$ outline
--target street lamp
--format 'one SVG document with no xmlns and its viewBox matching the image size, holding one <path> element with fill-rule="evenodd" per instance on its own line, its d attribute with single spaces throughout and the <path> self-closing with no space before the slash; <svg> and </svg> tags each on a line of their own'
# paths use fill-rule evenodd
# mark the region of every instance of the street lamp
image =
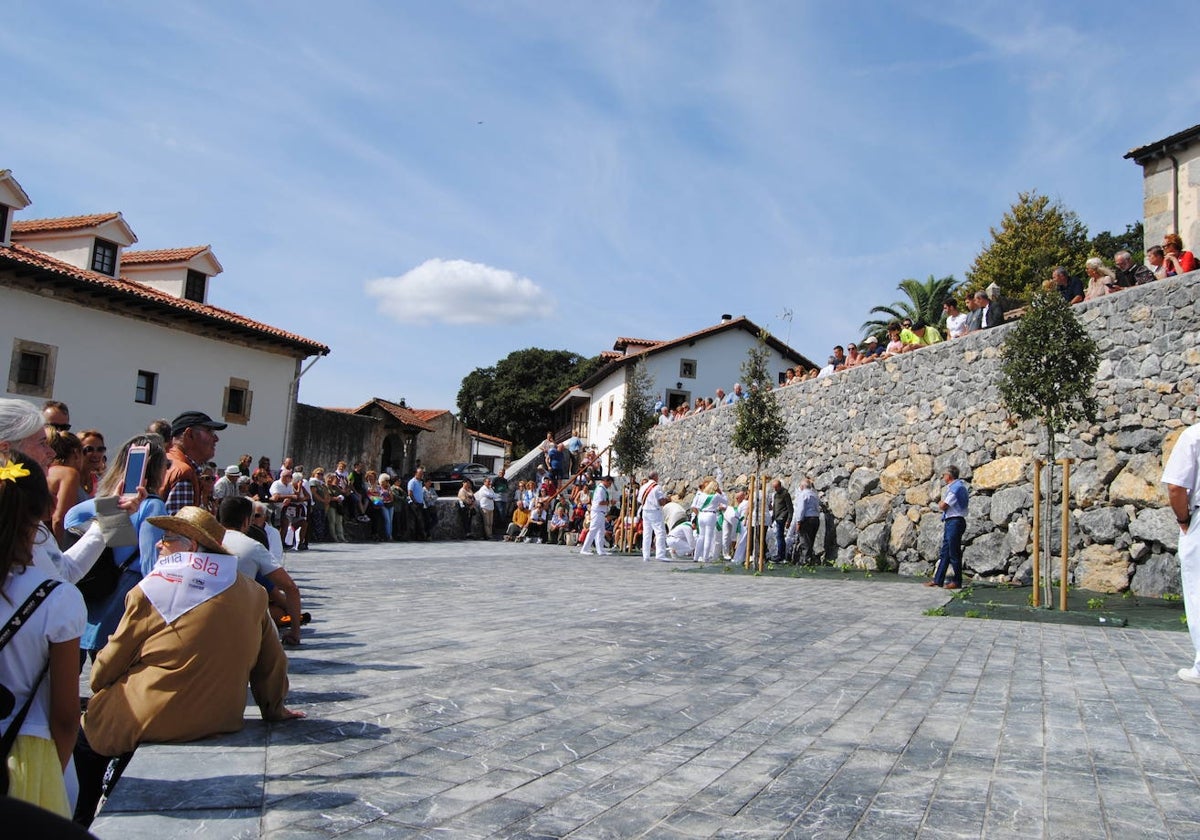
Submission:
<svg viewBox="0 0 1200 840">
<path fill-rule="evenodd" d="M 479 437 L 480 431 L 477 427 L 474 437 L 473 435 L 474 453 L 471 458 L 472 462 L 477 463 L 479 458 Z M 484 404 L 484 400 L 480 397 L 475 400 L 475 405 L 477 409 L 476 424 L 477 426 L 481 425 L 481 415 Z"/>
</svg>

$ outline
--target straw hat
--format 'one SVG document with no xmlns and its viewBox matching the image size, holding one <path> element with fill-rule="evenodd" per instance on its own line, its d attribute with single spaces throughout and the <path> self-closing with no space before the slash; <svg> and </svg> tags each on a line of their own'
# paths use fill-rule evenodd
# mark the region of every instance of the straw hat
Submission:
<svg viewBox="0 0 1200 840">
<path fill-rule="evenodd" d="M 182 535 L 197 542 L 204 548 L 226 554 L 231 553 L 223 545 L 223 540 L 226 530 L 212 514 L 198 507 L 185 506 L 174 516 L 149 517 L 147 521 L 152 525 L 161 529 Z"/>
</svg>

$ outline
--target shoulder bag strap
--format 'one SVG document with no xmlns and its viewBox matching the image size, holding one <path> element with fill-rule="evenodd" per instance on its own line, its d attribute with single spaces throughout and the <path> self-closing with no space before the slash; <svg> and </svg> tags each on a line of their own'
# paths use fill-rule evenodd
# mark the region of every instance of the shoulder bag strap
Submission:
<svg viewBox="0 0 1200 840">
<path fill-rule="evenodd" d="M 21 709 L 14 717 L 8 729 L 0 739 L 0 794 L 6 795 L 9 787 L 7 768 L 7 758 L 14 744 L 34 699 L 49 668 L 48 659 Z M 15 613 L 0 632 L 0 650 L 1 650 L 61 581 L 48 580 L 40 584 Z"/>
</svg>

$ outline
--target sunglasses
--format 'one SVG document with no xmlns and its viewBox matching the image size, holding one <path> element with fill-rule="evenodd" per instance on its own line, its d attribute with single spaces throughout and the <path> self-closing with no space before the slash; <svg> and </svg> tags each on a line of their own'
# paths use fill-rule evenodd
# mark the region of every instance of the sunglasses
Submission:
<svg viewBox="0 0 1200 840">
<path fill-rule="evenodd" d="M 44 425 L 48 428 L 52 428 L 58 431 L 63 432 L 69 431 L 71 427 L 71 423 L 47 423 Z"/>
<path fill-rule="evenodd" d="M 107 446 L 84 446 L 82 450 L 85 454 L 101 453 L 102 454 L 107 452 Z"/>
<path fill-rule="evenodd" d="M 180 534 L 170 533 L 164 533 L 160 540 L 161 543 L 166 544 L 177 544 L 189 542 L 189 538 Z"/>
</svg>

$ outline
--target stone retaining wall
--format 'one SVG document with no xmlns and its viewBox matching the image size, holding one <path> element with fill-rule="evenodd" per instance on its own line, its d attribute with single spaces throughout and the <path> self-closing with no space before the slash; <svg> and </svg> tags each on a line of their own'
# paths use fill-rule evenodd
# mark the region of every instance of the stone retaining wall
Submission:
<svg viewBox="0 0 1200 840">
<path fill-rule="evenodd" d="M 904 574 L 925 574 L 936 559 L 942 530 L 936 506 L 943 467 L 956 463 L 973 491 L 963 556 L 969 574 L 1027 582 L 1030 577 L 1033 459 L 1045 450 L 1036 423 L 1011 423 L 998 398 L 999 354 L 1010 324 L 916 352 L 776 391 L 791 431 L 789 446 L 766 469 L 791 487 L 804 475 L 812 476 L 828 510 L 820 539 L 831 559 L 871 567 L 882 561 Z M 1097 424 L 1060 439 L 1059 456 L 1075 458 L 1071 476 L 1070 581 L 1086 589 L 1155 595 L 1179 591 L 1176 524 L 1159 481 L 1165 456 L 1183 428 L 1197 421 L 1195 379 L 1200 361 L 1200 271 L 1077 305 L 1075 312 L 1098 343 L 1101 355 L 1096 391 L 1100 407 Z M 730 445 L 736 411 L 726 407 L 653 430 L 652 463 L 668 486 L 682 494 L 719 468 L 742 484 L 754 464 Z M 1054 551 L 1058 551 L 1061 520 L 1055 520 Z"/>
</svg>

